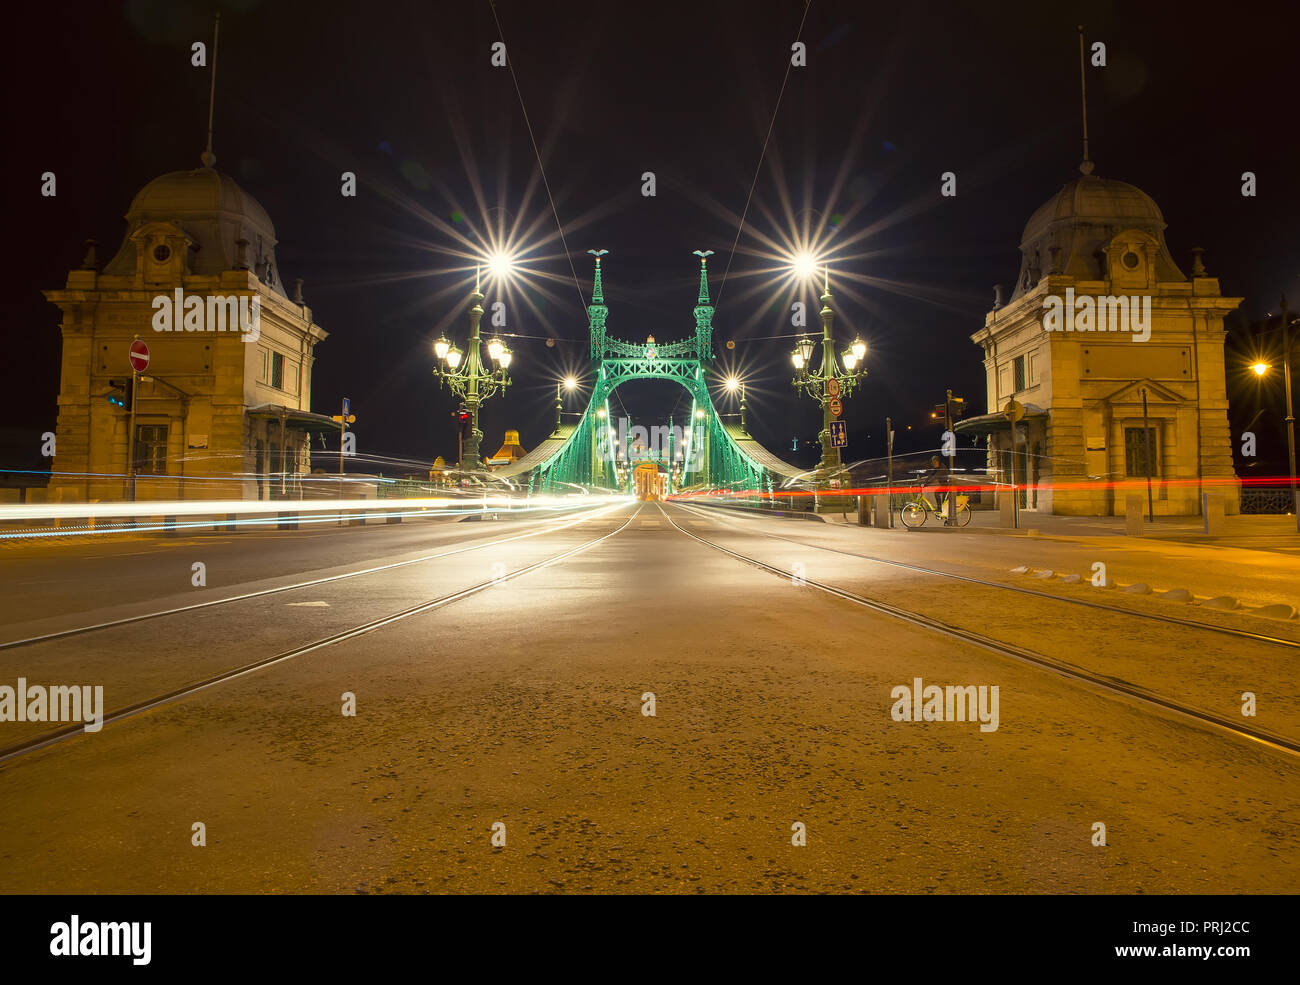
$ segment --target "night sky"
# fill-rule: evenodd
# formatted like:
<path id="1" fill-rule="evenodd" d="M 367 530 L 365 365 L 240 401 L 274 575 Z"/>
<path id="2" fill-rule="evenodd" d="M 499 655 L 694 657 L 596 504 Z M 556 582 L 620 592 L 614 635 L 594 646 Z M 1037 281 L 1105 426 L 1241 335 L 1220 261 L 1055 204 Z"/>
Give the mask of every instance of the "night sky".
<path id="1" fill-rule="evenodd" d="M 684 338 L 692 331 L 699 249 L 710 249 L 713 294 L 731 263 L 714 320 L 716 354 L 748 381 L 751 433 L 787 459 L 809 465 L 820 418 L 812 401 L 792 395 L 789 358 L 789 288 L 761 290 L 764 241 L 790 235 L 783 197 L 798 222 L 843 216 L 829 242 L 840 348 L 859 332 L 870 344 L 867 382 L 847 404 L 851 460 L 884 454 L 883 418 L 893 415 L 902 449 L 938 444 L 927 414 L 948 386 L 985 412 L 982 351 L 971 342 L 1000 282 L 1009 296 L 1018 270 L 1020 234 L 1029 215 L 1074 175 L 1081 156 L 1077 24 L 1107 45 L 1108 67 L 1088 69 L 1089 118 L 1096 174 L 1137 184 L 1163 208 L 1171 251 L 1185 274 L 1195 245 L 1226 294 L 1246 297 L 1236 328 L 1275 309 L 1284 290 L 1300 309 L 1293 221 L 1300 207 L 1294 110 L 1296 17 L 1275 6 L 1120 3 L 866 3 L 813 0 L 803 30 L 809 65 L 791 70 L 736 254 L 730 252 L 805 8 L 800 0 L 632 4 L 498 1 L 499 30 L 487 0 L 441 3 L 235 2 L 140 1 L 81 5 L 27 4 L 12 9 L 5 71 L 7 253 L 4 466 L 30 462 L 39 432 L 54 429 L 59 363 L 58 311 L 39 292 L 61 286 L 93 237 L 105 263 L 120 244 L 131 197 L 157 174 L 197 167 L 205 138 L 209 70 L 190 67 L 190 43 L 211 38 L 212 13 L 222 11 L 215 122 L 217 167 L 260 201 L 275 223 L 283 280 L 305 279 L 304 296 L 330 338 L 317 348 L 312 410 L 335 414 L 340 397 L 351 397 L 361 453 L 426 462 L 456 453 L 452 396 L 431 377 L 431 340 L 444 328 L 462 344 L 468 330 L 466 261 L 451 229 L 472 237 L 484 218 L 534 230 L 526 269 L 545 289 L 512 298 L 506 312 L 515 340 L 514 387 L 486 405 L 484 452 L 494 452 L 508 426 L 531 448 L 552 428 L 556 379 L 572 371 L 588 379 L 586 312 L 593 247 L 605 248 L 610 335 L 631 340 Z M 648 425 L 690 405 L 672 383 L 641 383 L 617 391 L 632 418 Z M 565 258 L 510 71 L 489 64 L 496 40 L 505 40 L 569 249 Z M 1279 413 L 1267 410 L 1259 425 L 1261 455 L 1272 460 L 1282 446 Z M 1253 416 L 1259 391 L 1254 382 L 1234 395 L 1234 420 Z M 939 197 L 940 173 L 957 173 L 957 198 Z M 58 197 L 40 197 L 40 173 L 57 173 Z M 356 199 L 338 194 L 343 170 L 358 174 Z M 1258 198 L 1241 197 L 1241 172 L 1258 174 Z M 641 196 L 642 172 L 656 172 L 657 197 Z"/>

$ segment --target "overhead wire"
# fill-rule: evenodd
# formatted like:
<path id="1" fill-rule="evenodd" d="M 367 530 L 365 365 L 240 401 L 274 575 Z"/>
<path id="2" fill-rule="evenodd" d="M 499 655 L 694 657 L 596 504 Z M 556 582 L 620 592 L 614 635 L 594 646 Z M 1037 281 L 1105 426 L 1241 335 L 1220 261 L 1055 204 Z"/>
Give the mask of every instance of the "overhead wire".
<path id="1" fill-rule="evenodd" d="M 761 171 L 783 97 L 788 83 L 791 69 L 795 66 L 792 57 L 786 67 L 786 70 L 769 125 L 764 139 L 759 158 L 733 242 L 714 303 L 715 311 L 719 304 L 722 294 L 744 226 L 748 212 Z M 807 16 L 813 0 L 805 0 L 805 7 L 796 36 L 796 44 L 801 38 Z"/>

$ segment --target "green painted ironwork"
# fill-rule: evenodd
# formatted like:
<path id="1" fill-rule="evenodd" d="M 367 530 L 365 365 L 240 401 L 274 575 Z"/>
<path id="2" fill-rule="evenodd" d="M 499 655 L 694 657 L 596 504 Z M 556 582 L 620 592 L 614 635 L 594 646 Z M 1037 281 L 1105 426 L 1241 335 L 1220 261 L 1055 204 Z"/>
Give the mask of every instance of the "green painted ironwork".
<path id="1" fill-rule="evenodd" d="M 668 379 L 682 386 L 693 398 L 688 424 L 675 433 L 670 422 L 665 435 L 671 435 L 667 466 L 671 478 L 676 444 L 681 443 L 683 469 L 675 489 L 699 487 L 732 491 L 770 492 L 786 478 L 747 454 L 726 426 L 714 406 L 707 384 L 712 362 L 712 318 L 714 309 L 710 302 L 706 253 L 701 253 L 699 296 L 694 310 L 695 338 L 657 344 L 652 338 L 641 344 L 612 338 L 607 333 L 608 308 L 604 299 L 601 257 L 606 251 L 590 251 L 596 258 L 592 300 L 588 307 L 593 383 L 592 397 L 577 424 L 558 427 L 551 440 L 567 437 L 556 451 L 529 471 L 527 489 L 538 492 L 562 492 L 577 486 L 631 491 L 631 468 L 619 464 L 615 440 L 618 431 L 608 403 L 616 388 L 632 380 Z"/>

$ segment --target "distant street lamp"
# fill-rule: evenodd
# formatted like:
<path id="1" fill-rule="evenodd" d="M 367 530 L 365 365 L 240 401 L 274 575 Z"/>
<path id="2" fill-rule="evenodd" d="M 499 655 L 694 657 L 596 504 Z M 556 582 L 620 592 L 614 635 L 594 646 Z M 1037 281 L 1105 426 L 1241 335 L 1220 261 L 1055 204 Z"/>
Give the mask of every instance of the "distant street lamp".
<path id="1" fill-rule="evenodd" d="M 481 267 L 476 267 L 476 285 L 470 298 L 473 303 L 469 313 L 471 326 L 467 349 L 463 351 L 443 336 L 434 342 L 435 364 L 432 373 L 464 400 L 465 408 L 471 415 L 471 434 L 463 445 L 461 467 L 469 460 L 476 468 L 480 462 L 479 447 L 483 435 L 479 427 L 479 407 L 486 400 L 509 387 L 508 369 L 512 360 L 512 351 L 498 338 L 494 337 L 486 343 L 488 361 L 484 361 L 482 354 L 483 344 L 480 334 L 480 321 L 483 314 L 481 284 Z M 488 259 L 489 272 L 501 279 L 510 271 L 510 260 L 503 254 L 496 254 Z"/>
<path id="2" fill-rule="evenodd" d="M 569 377 L 557 384 L 556 411 L 556 420 L 555 433 L 558 434 L 561 426 L 561 419 L 563 407 L 562 393 L 566 390 L 571 391 L 575 389 L 577 385 L 577 381 L 574 377 Z"/>
<path id="3" fill-rule="evenodd" d="M 740 398 L 740 428 L 743 433 L 747 433 L 746 418 L 745 385 L 744 381 L 733 375 L 728 377 L 724 381 L 724 388 L 729 393 L 735 393 L 739 390 Z"/>
<path id="4" fill-rule="evenodd" d="M 1295 430 L 1295 420 L 1293 406 L 1291 370 L 1292 347 L 1291 326 L 1286 298 L 1284 295 L 1281 299 L 1281 317 L 1283 337 L 1282 358 L 1284 380 L 1285 418 L 1287 433 L 1291 506 L 1296 516 L 1297 530 L 1300 531 L 1300 499 L 1297 495 L 1297 476 Z M 1258 377 L 1262 377 L 1271 370 L 1271 365 L 1258 361 L 1251 367 Z"/>
<path id="5" fill-rule="evenodd" d="M 817 481 L 825 481 L 839 466 L 839 450 L 832 446 L 830 423 L 837 418 L 841 401 L 850 396 L 858 381 L 867 375 L 865 367 L 866 345 L 859 337 L 839 356 L 844 368 L 838 366 L 832 329 L 833 312 L 830 307 L 829 270 L 826 266 L 820 316 L 823 328 L 821 365 L 819 369 L 812 368 L 813 353 L 818 341 L 808 335 L 798 339 L 791 357 L 795 372 L 793 386 L 818 402 L 823 412 L 823 427 L 819 437 L 822 447 L 822 457 L 816 469 Z M 792 267 L 797 276 L 808 276 L 816 273 L 816 263 L 808 256 L 802 255 L 794 260 Z"/>

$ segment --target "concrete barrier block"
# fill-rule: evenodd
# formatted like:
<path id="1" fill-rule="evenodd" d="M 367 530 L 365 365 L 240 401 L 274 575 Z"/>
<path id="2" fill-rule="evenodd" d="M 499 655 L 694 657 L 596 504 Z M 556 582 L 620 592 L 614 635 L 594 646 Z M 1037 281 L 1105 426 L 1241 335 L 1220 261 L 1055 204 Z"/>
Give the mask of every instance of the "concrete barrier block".
<path id="1" fill-rule="evenodd" d="M 1142 495 L 1134 493 L 1126 494 L 1125 503 L 1125 516 L 1126 520 L 1125 529 L 1126 535 L 1133 536 L 1142 536 L 1144 532 L 1144 503 Z"/>
<path id="2" fill-rule="evenodd" d="M 891 516 L 890 495 L 885 494 L 872 496 L 872 522 L 874 527 L 886 529 L 891 527 Z"/>
<path id="3" fill-rule="evenodd" d="M 1224 534 L 1225 516 L 1225 496 L 1220 492 L 1204 492 L 1202 497 L 1203 531 L 1206 535 L 1217 536 Z"/>
<path id="4" fill-rule="evenodd" d="M 1001 527 L 1010 528 L 1015 525 L 1015 506 L 1013 492 L 1000 490 L 996 495 L 999 513 L 999 522 Z"/>

